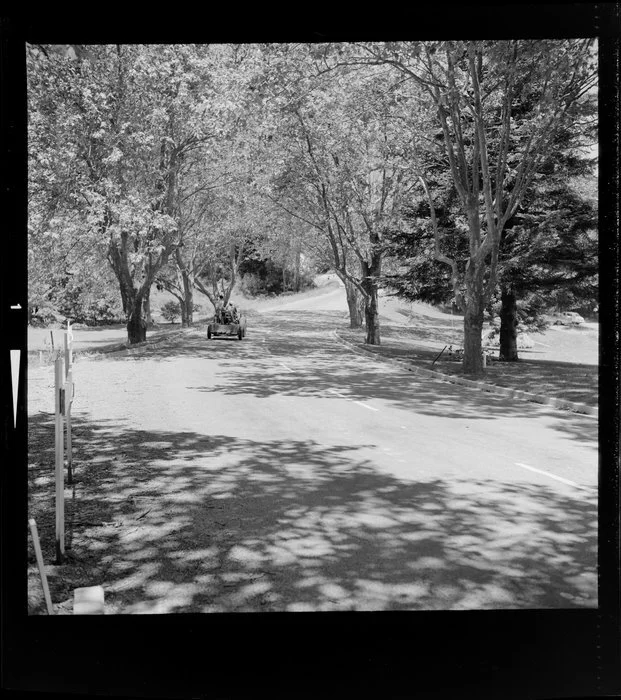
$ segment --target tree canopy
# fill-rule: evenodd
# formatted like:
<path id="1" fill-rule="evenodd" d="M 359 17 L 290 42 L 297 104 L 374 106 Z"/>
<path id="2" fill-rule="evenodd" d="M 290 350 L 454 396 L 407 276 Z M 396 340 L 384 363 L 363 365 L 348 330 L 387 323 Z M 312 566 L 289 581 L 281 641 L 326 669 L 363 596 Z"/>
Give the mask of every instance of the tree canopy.
<path id="1" fill-rule="evenodd" d="M 29 276 L 32 308 L 49 306 L 64 314 L 95 299 L 125 317 L 130 342 L 144 341 L 150 290 L 155 283 L 179 299 L 182 322 L 191 326 L 196 290 L 214 303 L 221 292 L 228 297 L 254 261 L 270 261 L 299 285 L 302 259 L 333 269 L 345 282 L 352 326 L 365 322 L 367 343 L 380 343 L 378 290 L 387 283 L 405 297 L 455 303 L 464 310 L 465 372 L 482 372 L 481 337 L 484 313 L 507 289 L 534 308 L 538 288 L 579 298 L 593 294 L 597 209 L 577 184 L 582 177 L 587 193 L 594 178 L 578 151 L 588 145 L 595 119 L 596 64 L 593 40 L 566 40 L 439 41 L 330 44 L 270 44 L 30 46 L 28 52 L 29 164 Z"/>

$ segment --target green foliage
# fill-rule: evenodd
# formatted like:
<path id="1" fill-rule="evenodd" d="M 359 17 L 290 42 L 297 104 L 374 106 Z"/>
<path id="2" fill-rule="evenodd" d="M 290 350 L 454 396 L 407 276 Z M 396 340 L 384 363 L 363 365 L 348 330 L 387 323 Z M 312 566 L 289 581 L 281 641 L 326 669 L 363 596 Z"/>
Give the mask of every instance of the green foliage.
<path id="1" fill-rule="evenodd" d="M 592 65 L 582 60 L 576 44 L 553 45 L 548 42 L 525 42 L 520 47 L 521 59 L 513 63 L 514 73 L 495 60 L 502 55 L 503 43 L 488 45 L 482 59 L 500 80 L 513 79 L 512 90 L 522 98 L 512 103 L 506 143 L 506 177 L 502 194 L 494 180 L 495 200 L 508 201 L 514 196 L 515 206 L 502 231 L 498 243 L 497 266 L 486 278 L 492 280 L 488 310 L 492 317 L 499 312 L 500 304 L 495 282 L 511 289 L 519 296 L 517 314 L 524 327 L 534 329 L 542 327 L 544 314 L 561 300 L 565 304 L 596 298 L 597 250 L 596 213 L 593 182 L 592 164 L 583 151 L 593 142 L 596 125 L 596 103 L 588 98 L 569 104 L 565 115 L 554 121 L 549 115 L 561 107 L 566 96 L 559 94 L 564 78 L 555 83 L 547 67 L 538 67 L 529 60 L 534 56 L 548 55 L 551 62 L 575 61 L 576 75 L 584 74 L 583 88 L 590 85 Z M 387 255 L 394 257 L 390 273 L 385 276 L 385 284 L 408 299 L 444 303 L 452 299 L 450 268 L 437 260 L 429 205 L 415 191 L 412 207 L 408 209 L 400 230 L 391 231 L 387 238 Z M 454 261 L 461 275 L 461 291 L 466 292 L 463 282 L 472 242 L 455 190 L 457 180 L 432 148 L 418 158 L 427 175 L 437 218 L 437 236 L 443 253 Z M 495 135 L 503 114 L 501 92 L 489 94 L 484 126 L 487 131 L 487 157 L 492 162 L 499 160 L 502 145 Z M 466 159 L 471 158 L 473 121 L 461 112 L 460 137 L 453 131 L 455 121 L 449 121 L 449 136 L 464 147 Z M 485 222 L 486 206 L 481 197 L 480 221 Z M 457 62 L 456 79 L 468 69 Z M 540 151 L 532 151 L 532 139 L 540 142 Z M 530 174 L 519 171 L 529 160 Z M 456 46 L 450 46 L 450 55 L 456 56 Z M 551 125 L 548 132 L 543 129 L 543 123 Z M 490 265 L 491 257 L 488 253 L 485 264 Z"/>
<path id="2" fill-rule="evenodd" d="M 174 323 L 176 319 L 181 316 L 181 307 L 178 301 L 173 300 L 169 300 L 161 306 L 160 312 L 166 321 L 170 323 Z"/>
<path id="3" fill-rule="evenodd" d="M 276 295 L 293 290 L 293 283 L 294 279 L 293 272 L 279 266 L 270 260 L 255 260 L 244 263 L 242 267 L 242 275 L 240 285 L 240 292 L 249 297 L 264 295 Z M 314 286 L 312 273 L 307 270 L 301 272 L 297 280 L 297 287 L 294 291 L 303 291 Z"/>
<path id="4" fill-rule="evenodd" d="M 160 312 L 164 319 L 170 323 L 175 323 L 176 319 L 181 317 L 182 315 L 181 305 L 179 301 L 174 300 L 170 300 L 161 305 Z M 192 306 L 192 311 L 196 312 L 200 310 L 200 306 L 195 303 Z"/>
<path id="5" fill-rule="evenodd" d="M 101 298 L 94 298 L 91 291 L 71 277 L 63 284 L 56 288 L 53 297 L 53 301 L 60 314 L 74 322 L 84 323 L 88 325 L 100 325 L 120 322 L 124 320 L 121 306 L 117 294 L 110 292 Z"/>
<path id="6" fill-rule="evenodd" d="M 184 300 L 197 289 L 213 300 L 240 284 L 247 294 L 280 292 L 308 285 L 312 266 L 335 269 L 369 299 L 378 280 L 409 298 L 445 304 L 465 289 L 465 265 L 479 256 L 485 263 L 490 290 L 498 282 L 519 288 L 525 314 L 537 317 L 539 297 L 561 304 L 585 302 L 595 286 L 593 206 L 567 188 L 568 177 L 591 177 L 576 149 L 587 141 L 595 116 L 575 90 L 592 87 L 592 61 L 583 61 L 589 41 L 462 41 L 329 44 L 199 45 L 99 45 L 28 48 L 29 208 L 29 290 L 32 307 L 90 322 L 119 315 L 138 316 L 143 313 L 143 300 L 154 282 Z M 475 209 L 482 224 L 479 241 L 469 226 Z M 573 298 L 554 297 L 557 287 Z"/>

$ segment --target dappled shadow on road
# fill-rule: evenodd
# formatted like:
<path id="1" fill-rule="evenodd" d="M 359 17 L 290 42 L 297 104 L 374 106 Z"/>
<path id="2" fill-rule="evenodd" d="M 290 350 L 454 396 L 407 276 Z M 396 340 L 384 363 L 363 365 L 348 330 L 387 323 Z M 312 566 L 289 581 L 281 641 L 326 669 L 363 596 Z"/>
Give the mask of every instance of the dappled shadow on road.
<path id="1" fill-rule="evenodd" d="M 51 580 L 56 598 L 77 585 L 104 584 L 109 613 L 167 613 L 190 612 L 522 608 L 595 606 L 597 517 L 595 497 L 567 489 L 481 479 L 400 479 L 377 470 L 351 446 L 319 444 L 311 439 L 255 441 L 222 435 L 126 430 L 120 425 L 76 418 L 74 428 L 77 485 L 67 504 L 67 537 L 80 568 L 71 563 L 57 569 Z M 39 475 L 31 481 L 31 513 L 37 519 L 47 559 L 53 556 L 53 462 L 42 448 L 50 439 L 49 416 L 31 417 L 31 468 Z"/>
<path id="2" fill-rule="evenodd" d="M 595 447 L 597 443 L 597 422 L 592 417 L 570 413 L 483 391 L 457 385 L 438 379 L 410 374 L 405 370 L 401 371 L 367 356 L 356 356 L 329 334 L 330 325 L 325 321 L 326 335 L 310 331 L 305 317 L 296 317 L 291 313 L 275 325 L 265 344 L 266 351 L 260 355 L 253 348 L 243 358 L 236 352 L 234 357 L 223 350 L 220 356 L 227 370 L 225 381 L 195 389 L 221 392 L 225 394 L 248 394 L 265 398 L 278 394 L 282 395 L 326 397 L 336 388 L 343 395 L 355 400 L 383 399 L 397 407 L 417 413 L 447 418 L 462 418 L 484 420 L 553 415 L 555 428 L 581 441 L 591 441 Z"/>
<path id="3" fill-rule="evenodd" d="M 591 441 L 595 447 L 597 443 L 597 421 L 588 416 L 584 416 L 453 384 L 437 379 L 415 375 L 395 368 L 371 357 L 357 355 L 335 339 L 333 329 L 339 324 L 343 325 L 343 315 L 339 312 L 288 311 L 271 315 L 265 314 L 248 329 L 248 336 L 243 340 L 224 338 L 207 340 L 204 330 L 198 329 L 184 335 L 133 351 L 111 355 L 106 359 L 142 361 L 174 362 L 184 358 L 201 358 L 217 360 L 223 371 L 222 378 L 203 385 L 199 381 L 193 390 L 232 395 L 250 395 L 266 398 L 276 395 L 331 397 L 335 388 L 343 395 L 354 400 L 382 399 L 399 408 L 422 414 L 447 418 L 462 418 L 491 421 L 502 418 L 525 418 L 533 416 L 553 416 L 555 428 L 581 441 Z"/>

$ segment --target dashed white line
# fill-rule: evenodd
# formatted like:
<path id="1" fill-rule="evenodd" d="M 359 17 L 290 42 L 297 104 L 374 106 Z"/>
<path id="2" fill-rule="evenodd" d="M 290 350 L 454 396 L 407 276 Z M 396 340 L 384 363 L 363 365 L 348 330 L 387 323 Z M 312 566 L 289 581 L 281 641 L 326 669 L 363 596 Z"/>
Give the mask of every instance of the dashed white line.
<path id="1" fill-rule="evenodd" d="M 328 391 L 342 398 L 346 399 L 355 403 L 369 410 L 375 411 L 379 411 L 379 409 L 373 407 L 360 401 L 354 400 L 335 389 L 330 388 Z"/>
<path id="2" fill-rule="evenodd" d="M 359 401 L 355 401 L 355 399 L 353 402 L 369 410 L 375 411 L 379 411 L 379 409 L 375 408 L 364 403 Z"/>
<path id="3" fill-rule="evenodd" d="M 332 388 L 330 388 L 327 390 L 331 393 L 338 395 L 343 398 L 349 398 L 337 390 Z"/>
<path id="4" fill-rule="evenodd" d="M 523 463 L 515 463 L 516 465 L 533 472 L 541 474 L 571 486 L 587 490 L 591 490 L 594 488 L 589 486 L 585 486 L 564 478 L 555 475 L 543 470 L 538 469 Z"/>

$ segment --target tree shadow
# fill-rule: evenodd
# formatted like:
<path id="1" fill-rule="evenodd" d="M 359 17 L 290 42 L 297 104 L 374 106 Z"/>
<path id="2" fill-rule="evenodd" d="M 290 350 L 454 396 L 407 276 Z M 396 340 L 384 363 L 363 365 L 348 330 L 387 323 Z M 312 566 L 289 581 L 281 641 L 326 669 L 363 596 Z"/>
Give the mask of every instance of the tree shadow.
<path id="1" fill-rule="evenodd" d="M 313 440 L 254 440 L 186 432 L 125 430 L 122 425 L 76 417 L 74 424 L 77 484 L 67 503 L 67 537 L 80 568 L 71 563 L 56 568 L 52 594 L 58 598 L 77 585 L 103 584 L 110 613 L 151 613 L 269 611 L 485 609 L 591 607 L 596 606 L 597 508 L 595 496 L 527 484 L 483 479 L 427 479 L 414 482 L 379 472 L 351 446 L 319 444 Z M 49 562 L 54 548 L 53 467 L 47 445 L 54 443 L 49 417 L 39 414 L 30 419 L 30 514 L 37 519 L 45 556 Z"/>
<path id="2" fill-rule="evenodd" d="M 335 387 L 342 394 L 355 400 L 383 399 L 400 408 L 422 414 L 447 418 L 464 418 L 480 421 L 511 417 L 528 418 L 536 411 L 541 415 L 555 416 L 554 427 L 581 441 L 597 442 L 597 421 L 590 417 L 571 413 L 484 391 L 461 386 L 435 378 L 403 373 L 402 377 L 395 377 L 394 370 L 389 366 L 352 353 L 337 342 L 327 342 L 328 338 L 310 331 L 305 321 L 285 319 L 280 322 L 286 334 L 279 333 L 277 325 L 273 336 L 269 335 L 265 344 L 233 348 L 229 346 L 205 350 L 200 343 L 189 339 L 183 351 L 217 358 L 226 370 L 226 380 L 213 384 L 194 387 L 198 390 L 228 394 L 248 394 L 263 398 L 278 395 L 326 397 Z"/>
<path id="3" fill-rule="evenodd" d="M 273 316 L 267 315 L 248 329 L 248 336 L 243 340 L 224 338 L 207 340 L 205 329 L 199 328 L 179 337 L 164 339 L 159 343 L 100 357 L 116 361 L 133 361 L 154 360 L 172 363 L 184 358 L 216 359 L 227 377 L 214 384 L 194 386 L 194 390 L 232 395 L 251 395 L 262 398 L 277 395 L 327 397 L 333 389 L 354 400 L 383 399 L 396 407 L 430 416 L 478 420 L 495 420 L 501 418 L 528 418 L 534 414 L 553 416 L 555 428 L 578 440 L 597 442 L 597 421 L 588 416 L 583 416 L 476 389 L 453 384 L 447 381 L 403 372 L 402 376 L 396 376 L 393 367 L 368 357 L 356 355 L 334 338 L 333 329 L 343 321 L 341 312 L 286 311 Z"/>

